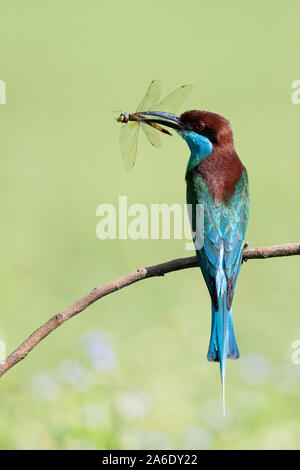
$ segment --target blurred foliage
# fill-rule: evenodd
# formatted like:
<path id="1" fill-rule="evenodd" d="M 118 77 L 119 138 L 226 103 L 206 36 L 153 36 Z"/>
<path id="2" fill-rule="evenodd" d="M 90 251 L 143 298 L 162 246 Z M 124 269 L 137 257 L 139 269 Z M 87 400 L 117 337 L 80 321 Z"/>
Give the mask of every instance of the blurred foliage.
<path id="1" fill-rule="evenodd" d="M 182 240 L 99 241 L 96 237 L 96 208 L 101 202 L 117 203 L 119 195 L 128 195 L 129 203 L 185 202 L 184 172 L 189 152 L 181 139 L 166 137 L 159 152 L 140 139 L 137 165 L 130 174 L 123 171 L 118 146 L 120 126 L 112 119 L 114 110 L 133 111 L 153 77 L 161 80 L 164 94 L 187 82 L 196 88 L 185 109 L 198 108 L 218 112 L 230 119 L 234 131 L 236 148 L 250 175 L 251 211 L 247 240 L 253 247 L 299 240 L 299 141 L 300 107 L 291 103 L 291 83 L 299 77 L 298 54 L 300 5 L 296 0 L 242 3 L 235 0 L 211 3 L 200 1 L 107 2 L 74 0 L 43 2 L 1 0 L 0 33 L 0 77 L 7 85 L 7 104 L 0 106 L 1 195 L 0 266 L 1 336 L 10 352 L 41 323 L 98 284 L 105 283 L 137 267 L 187 255 Z M 299 259 L 293 258 L 248 262 L 242 269 L 234 305 L 235 326 L 242 359 L 227 364 L 227 418 L 222 418 L 219 367 L 205 361 L 210 331 L 210 301 L 199 270 L 194 269 L 143 282 L 101 300 L 48 337 L 27 358 L 1 379 L 0 449 L 141 448 L 300 448 L 299 400 L 300 366 L 291 364 L 291 341 L 300 338 L 298 307 Z"/>

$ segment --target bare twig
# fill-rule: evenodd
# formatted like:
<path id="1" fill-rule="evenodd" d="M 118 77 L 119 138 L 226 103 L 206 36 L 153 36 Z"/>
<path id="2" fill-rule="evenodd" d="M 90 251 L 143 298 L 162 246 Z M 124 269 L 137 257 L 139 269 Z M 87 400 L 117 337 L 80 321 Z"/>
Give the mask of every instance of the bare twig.
<path id="1" fill-rule="evenodd" d="M 80 299 L 51 318 L 36 330 L 13 352 L 7 357 L 3 364 L 0 365 L 0 377 L 15 365 L 27 356 L 30 351 L 47 336 L 57 328 L 71 318 L 84 310 L 89 306 L 103 297 L 143 279 L 159 276 L 163 276 L 168 273 L 198 266 L 197 260 L 195 256 L 192 257 L 181 258 L 144 268 L 140 268 L 117 279 L 105 285 L 97 287 Z M 263 259 L 267 258 L 300 255 L 300 243 L 290 243 L 281 245 L 258 248 L 250 248 L 246 244 L 243 253 L 243 260 L 254 259 Z"/>

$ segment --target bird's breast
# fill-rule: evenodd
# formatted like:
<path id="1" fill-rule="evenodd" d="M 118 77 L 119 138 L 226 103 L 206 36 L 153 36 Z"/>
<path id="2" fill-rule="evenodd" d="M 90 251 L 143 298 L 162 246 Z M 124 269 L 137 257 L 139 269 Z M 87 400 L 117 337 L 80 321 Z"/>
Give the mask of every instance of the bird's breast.
<path id="1" fill-rule="evenodd" d="M 219 203 L 223 201 L 228 205 L 235 191 L 237 184 L 241 177 L 244 167 L 242 163 L 234 150 L 225 154 L 220 154 L 220 152 L 215 151 L 198 164 L 197 170 L 202 177 L 208 189 L 212 195 L 215 201 Z"/>

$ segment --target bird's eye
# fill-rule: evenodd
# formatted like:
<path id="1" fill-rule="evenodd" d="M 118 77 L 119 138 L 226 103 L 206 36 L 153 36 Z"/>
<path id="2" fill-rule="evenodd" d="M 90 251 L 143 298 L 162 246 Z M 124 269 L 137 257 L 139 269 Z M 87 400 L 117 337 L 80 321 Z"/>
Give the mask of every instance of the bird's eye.
<path id="1" fill-rule="evenodd" d="M 203 121 L 198 121 L 195 126 L 198 132 L 199 131 L 200 131 L 204 129 L 205 125 Z"/>

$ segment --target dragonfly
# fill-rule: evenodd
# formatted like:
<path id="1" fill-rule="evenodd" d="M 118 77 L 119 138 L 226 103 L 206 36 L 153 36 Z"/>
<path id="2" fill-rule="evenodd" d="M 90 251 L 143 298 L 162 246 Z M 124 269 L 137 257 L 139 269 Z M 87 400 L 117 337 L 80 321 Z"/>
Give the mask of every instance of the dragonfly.
<path id="1" fill-rule="evenodd" d="M 163 99 L 160 99 L 161 93 L 161 85 L 159 80 L 152 80 L 145 95 L 138 106 L 135 113 L 131 114 L 127 113 L 121 113 L 117 120 L 125 125 L 121 130 L 119 142 L 123 162 L 127 170 L 131 170 L 135 164 L 136 160 L 138 135 L 141 128 L 152 146 L 159 147 L 161 146 L 160 132 L 165 134 L 172 135 L 168 130 L 162 127 L 164 120 L 155 119 L 150 117 L 153 112 L 155 117 L 155 112 L 164 111 L 175 114 L 190 94 L 193 88 L 192 85 L 184 85 L 176 89 Z"/>

